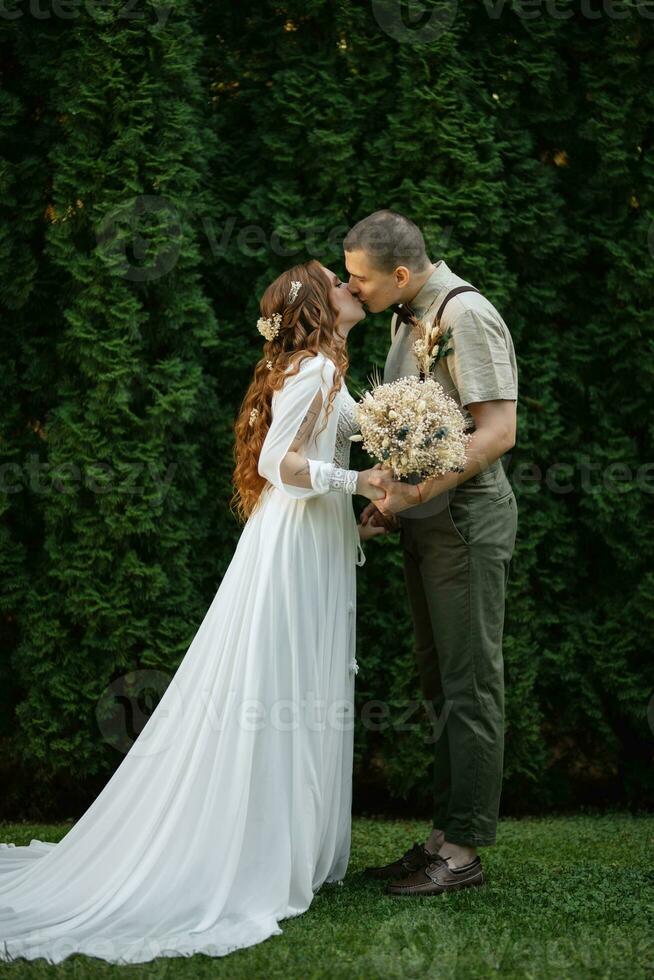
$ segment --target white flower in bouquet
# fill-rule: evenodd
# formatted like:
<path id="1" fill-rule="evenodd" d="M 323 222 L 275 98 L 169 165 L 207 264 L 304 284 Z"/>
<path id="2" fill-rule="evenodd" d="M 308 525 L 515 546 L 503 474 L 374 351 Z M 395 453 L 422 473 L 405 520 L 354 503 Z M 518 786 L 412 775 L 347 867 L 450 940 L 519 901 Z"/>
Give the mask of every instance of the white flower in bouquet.
<path id="1" fill-rule="evenodd" d="M 375 459 L 392 470 L 395 478 L 418 475 L 423 479 L 454 471 L 461 472 L 465 468 L 467 449 L 472 434 L 465 432 L 466 421 L 456 401 L 446 394 L 441 384 L 429 376 L 422 380 L 413 375 L 390 383 L 374 385 L 372 392 L 367 392 L 357 404 L 356 413 L 361 435 L 352 436 L 352 441 L 360 441 L 364 449 Z"/>

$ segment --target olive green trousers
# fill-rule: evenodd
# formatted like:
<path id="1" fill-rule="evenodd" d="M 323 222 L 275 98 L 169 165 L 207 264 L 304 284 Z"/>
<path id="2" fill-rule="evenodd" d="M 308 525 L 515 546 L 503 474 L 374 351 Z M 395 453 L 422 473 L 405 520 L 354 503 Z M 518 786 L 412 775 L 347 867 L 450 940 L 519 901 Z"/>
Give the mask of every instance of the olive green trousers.
<path id="1" fill-rule="evenodd" d="M 436 723 L 434 737 L 434 827 L 444 831 L 448 842 L 475 847 L 495 843 L 503 774 L 504 740 L 504 676 L 502 646 L 506 588 L 516 539 L 518 514 L 514 493 L 499 459 L 468 481 L 399 516 L 405 579 L 414 625 L 416 657 L 424 696 L 434 708 L 429 712 Z"/>

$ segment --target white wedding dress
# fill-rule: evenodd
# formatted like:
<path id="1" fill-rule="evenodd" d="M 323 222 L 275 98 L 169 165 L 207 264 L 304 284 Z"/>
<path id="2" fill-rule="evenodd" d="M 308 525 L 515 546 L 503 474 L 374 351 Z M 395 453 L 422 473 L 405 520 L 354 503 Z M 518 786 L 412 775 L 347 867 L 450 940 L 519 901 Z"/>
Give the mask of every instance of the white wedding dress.
<path id="1" fill-rule="evenodd" d="M 350 437 L 356 430 L 354 402 L 343 381 L 325 429 L 319 433 L 334 374 L 334 362 L 322 354 L 306 361 L 273 397 L 273 418 L 260 455 L 259 471 L 267 480 L 258 509 L 248 518 L 222 582 L 184 658 L 152 715 L 100 795 L 58 844 L 33 839 L 29 846 L 0 845 L 0 960 L 43 957 L 55 964 L 75 952 L 119 964 L 200 953 L 218 957 L 281 933 L 278 921 L 305 912 L 322 883 L 342 880 L 349 860 L 354 707 L 356 567 L 366 561 L 358 541 L 352 496 L 338 491 L 319 492 L 282 484 L 279 466 L 318 390 L 323 393 L 323 408 L 304 456 L 348 467 Z"/>

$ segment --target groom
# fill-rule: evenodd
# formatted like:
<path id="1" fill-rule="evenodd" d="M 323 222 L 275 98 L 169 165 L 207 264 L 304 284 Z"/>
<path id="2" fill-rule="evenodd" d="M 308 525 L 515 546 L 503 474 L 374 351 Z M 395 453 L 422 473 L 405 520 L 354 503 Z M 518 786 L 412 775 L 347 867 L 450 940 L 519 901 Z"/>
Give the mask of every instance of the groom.
<path id="1" fill-rule="evenodd" d="M 424 844 L 417 843 L 395 862 L 365 871 L 368 876 L 389 881 L 386 891 L 394 895 L 429 895 L 485 883 L 478 847 L 495 844 L 503 770 L 504 723 L 503 636 L 505 593 L 517 529 L 517 504 L 500 458 L 516 444 L 517 365 L 511 334 L 497 310 L 476 288 L 453 273 L 443 259 L 433 263 L 428 258 L 422 233 L 411 220 L 393 211 L 381 209 L 353 226 L 343 242 L 350 289 L 372 313 L 392 308 L 391 346 L 384 369 L 384 383 L 420 372 L 412 349 L 416 317 L 450 331 L 449 352 L 434 363 L 431 374 L 460 405 L 471 436 L 465 470 L 420 482 L 397 482 L 384 471 L 370 481 L 385 490 L 385 497 L 367 506 L 360 519 L 400 529 L 406 586 L 414 624 L 415 650 L 424 696 L 432 702 L 443 729 L 435 744 L 433 830 Z"/>

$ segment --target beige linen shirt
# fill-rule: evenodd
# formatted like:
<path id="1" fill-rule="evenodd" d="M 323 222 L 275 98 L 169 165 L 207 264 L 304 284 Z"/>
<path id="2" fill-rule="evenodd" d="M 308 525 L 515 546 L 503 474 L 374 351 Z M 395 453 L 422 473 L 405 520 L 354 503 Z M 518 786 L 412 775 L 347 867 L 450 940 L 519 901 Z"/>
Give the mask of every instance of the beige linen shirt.
<path id="1" fill-rule="evenodd" d="M 453 328 L 449 346 L 453 352 L 438 360 L 432 368 L 431 375 L 460 406 L 470 429 L 475 427 L 474 419 L 465 406 L 471 403 L 499 399 L 518 400 L 518 374 L 515 350 L 509 329 L 493 304 L 480 293 L 466 292 L 449 299 L 441 319 L 442 331 Z M 473 285 L 452 272 L 443 259 L 435 265 L 433 273 L 410 304 L 416 315 L 432 323 L 441 303 L 450 290 L 460 285 Z M 394 313 L 391 328 L 392 343 L 384 367 L 384 383 L 394 381 L 401 377 L 419 374 L 419 367 L 412 346 L 416 338 L 411 325 L 402 321 L 397 327 L 397 317 Z"/>

